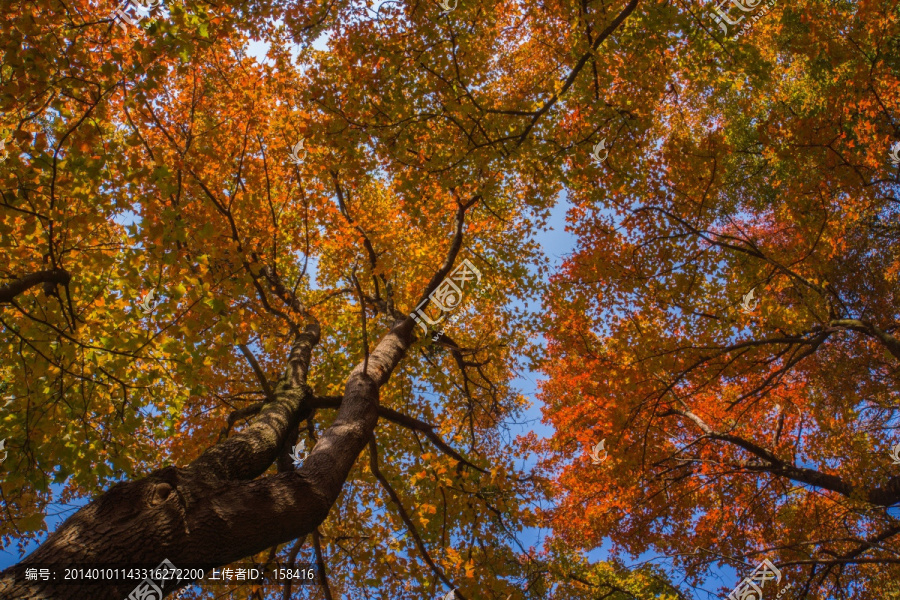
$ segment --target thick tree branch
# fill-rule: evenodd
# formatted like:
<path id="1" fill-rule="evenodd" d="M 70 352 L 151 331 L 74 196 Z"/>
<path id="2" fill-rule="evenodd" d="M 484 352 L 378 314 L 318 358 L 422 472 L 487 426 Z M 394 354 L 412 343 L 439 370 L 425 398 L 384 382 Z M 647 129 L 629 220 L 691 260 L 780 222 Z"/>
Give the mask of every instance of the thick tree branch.
<path id="1" fill-rule="evenodd" d="M 341 406 L 333 424 L 325 431 L 300 469 L 249 481 L 240 480 L 258 467 L 263 455 L 269 455 L 269 465 L 274 459 L 273 449 L 279 448 L 276 430 L 289 428 L 291 417 L 285 412 L 298 406 L 307 394 L 286 388 L 286 378 L 280 382 L 275 402 L 269 403 L 245 431 L 216 446 L 185 469 L 165 468 L 142 480 L 117 485 L 72 516 L 17 568 L 49 561 L 60 564 L 113 563 L 138 563 L 157 564 L 166 557 L 177 566 L 196 564 L 223 565 L 309 533 L 326 518 L 358 456 L 370 438 L 377 421 L 378 388 L 359 366 L 348 378 Z M 13 582 L 9 569 L 0 576 L 0 599 L 23 598 L 64 600 L 83 598 L 84 589 L 41 582 Z M 397 325 L 372 352 L 370 369 L 379 379 L 388 375 L 411 340 L 412 320 Z M 91 591 L 97 600 L 121 600 L 135 584 L 124 583 Z M 248 430 L 267 439 L 261 442 L 248 437 Z M 315 332 L 307 342 L 317 341 L 317 327 Z M 226 469 L 226 477 L 214 470 L 219 468 Z M 246 459 L 252 466 L 240 464 Z M 122 548 L 130 549 L 123 557 Z"/>
<path id="2" fill-rule="evenodd" d="M 0 304 L 5 303 L 10 303 L 15 297 L 31 288 L 41 284 L 46 284 L 67 286 L 71 280 L 70 274 L 65 269 L 52 269 L 40 271 L 23 276 L 3 285 L 0 285 Z"/>
<path id="3" fill-rule="evenodd" d="M 301 412 L 304 400 L 313 394 L 305 383 L 312 350 L 319 340 L 319 325 L 311 324 L 298 336 L 291 350 L 288 375 L 279 382 L 274 393 L 275 400 L 266 404 L 250 425 L 234 436 L 212 447 L 187 467 L 188 471 L 225 480 L 245 480 L 258 477 L 274 462 L 282 450 L 285 437 L 304 417 Z"/>
<path id="4" fill-rule="evenodd" d="M 275 401 L 266 403 L 256 418 L 241 432 L 209 449 L 186 468 L 166 467 L 140 480 L 117 484 L 66 520 L 39 548 L 13 568 L 0 573 L 0 600 L 10 600 L 26 597 L 32 600 L 79 600 L 85 597 L 85 588 L 53 582 L 15 580 L 14 570 L 20 573 L 28 566 L 49 563 L 68 565 L 101 564 L 157 564 L 165 558 L 180 568 L 192 565 L 221 566 L 309 534 L 326 519 L 361 451 L 371 439 L 378 419 L 379 388 L 386 383 L 412 343 L 415 325 L 411 316 L 398 321 L 370 352 L 368 364 L 359 363 L 348 376 L 334 423 L 324 431 L 300 468 L 261 477 L 278 457 L 289 435 L 312 407 L 305 403 L 314 397 L 306 382 L 313 348 L 318 342 L 321 328 L 310 315 L 311 324 L 295 336 L 287 371 L 274 390 Z M 89 588 L 93 600 L 122 600 L 134 587 L 134 582 Z M 465 206 L 460 208 L 455 238 L 442 271 L 449 270 L 460 247 Z M 429 294 L 447 274 L 443 271 L 433 278 Z M 285 298 L 293 307 L 299 304 L 295 296 Z"/>
<path id="5" fill-rule="evenodd" d="M 379 406 L 378 411 L 378 415 L 390 421 L 412 430 L 424 433 L 429 440 L 442 451 L 459 462 L 469 467 L 482 473 L 486 473 L 488 471 L 471 463 L 463 457 L 441 439 L 434 431 L 434 426 L 386 407 Z"/>
<path id="6" fill-rule="evenodd" d="M 686 409 L 670 409 L 664 415 L 679 415 L 695 423 L 704 433 L 706 438 L 730 443 L 746 450 L 767 463 L 762 465 L 742 464 L 741 468 L 750 471 L 768 472 L 774 475 L 788 478 L 795 481 L 838 493 L 849 498 L 862 499 L 879 506 L 890 506 L 900 501 L 900 478 L 893 476 L 885 487 L 867 488 L 860 488 L 849 484 L 839 477 L 809 468 L 797 466 L 779 458 L 772 452 L 745 439 L 731 434 L 717 432 L 693 412 Z"/>
<path id="7" fill-rule="evenodd" d="M 424 433 L 439 449 L 459 462 L 479 472 L 486 473 L 487 471 L 470 462 L 445 442 L 435 433 L 433 425 L 380 405 L 377 410 L 378 416 L 409 429 Z M 316 408 L 338 408 L 341 403 L 341 397 L 329 397 L 325 398 L 317 397 L 306 403 Z"/>
<path id="8" fill-rule="evenodd" d="M 874 338 L 880 341 L 894 357 L 900 360 L 900 341 L 894 336 L 884 331 L 869 321 L 860 319 L 836 319 L 829 322 L 832 327 L 839 327 L 853 330 Z"/>

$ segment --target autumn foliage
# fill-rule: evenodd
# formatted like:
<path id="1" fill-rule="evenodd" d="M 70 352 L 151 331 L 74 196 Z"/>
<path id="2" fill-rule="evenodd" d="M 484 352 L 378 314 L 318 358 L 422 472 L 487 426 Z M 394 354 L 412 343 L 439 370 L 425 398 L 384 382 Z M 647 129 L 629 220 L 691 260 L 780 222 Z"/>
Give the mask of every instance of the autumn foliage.
<path id="1" fill-rule="evenodd" d="M 328 586 L 256 589 L 256 597 L 434 597 L 456 587 L 461 598 L 685 598 L 725 592 L 713 578 L 729 565 L 740 575 L 767 557 L 780 567 L 796 598 L 867 598 L 898 593 L 900 467 L 891 463 L 898 397 L 898 171 L 887 151 L 900 136 L 900 15 L 889 1 L 780 3 L 739 39 L 723 38 L 703 5 L 678 2 L 466 2 L 443 15 L 437 2 L 173 2 L 152 10 L 144 28 L 119 28 L 110 17 L 115 5 L 82 0 L 72 4 L 7 2 L 0 13 L 0 141 L 0 432 L 10 456 L 2 465 L 2 544 L 9 549 L 46 538 L 52 503 L 99 497 L 116 483 L 152 480 L 168 465 L 185 474 L 214 448 L 251 434 L 279 399 L 302 394 L 282 432 L 253 438 L 269 459 L 260 473 L 237 476 L 248 456 L 232 453 L 225 473 L 203 472 L 203 479 L 262 485 L 296 477 L 287 452 L 298 441 L 326 457 L 324 438 L 358 389 L 354 377 L 376 381 L 377 422 L 329 510 L 294 539 L 253 548 L 258 562 L 318 563 Z M 484 274 L 442 334 L 410 325 L 409 312 L 463 258 Z M 540 243 L 549 219 L 564 201 L 578 246 L 557 271 Z M 552 437 L 520 432 L 531 401 L 519 391 L 518 373 L 529 365 L 543 372 L 539 402 Z M 662 567 L 623 568 L 623 561 L 648 552 L 661 558 Z M 147 557 L 175 552 L 162 537 L 147 541 Z M 610 459 L 593 465 L 587 451 L 604 438 Z M 585 553 L 607 543 L 615 561 L 590 561 Z M 601 162 L 591 152 L 602 141 L 608 154 Z M 741 311 L 741 299 L 752 289 L 755 303 Z M 392 342 L 397 363 L 382 363 Z"/>
<path id="2" fill-rule="evenodd" d="M 555 428 L 548 463 L 559 467 L 557 532 L 567 540 L 590 547 L 610 538 L 615 553 L 667 555 L 696 584 L 712 569 L 727 565 L 746 575 L 765 557 L 780 565 L 792 598 L 866 598 L 897 594 L 900 472 L 890 453 L 897 442 L 898 344 L 898 172 L 888 153 L 898 134 L 898 15 L 894 6 L 864 2 L 780 6 L 739 43 L 715 50 L 705 36 L 686 36 L 679 51 L 647 64 L 671 72 L 654 105 L 623 126 L 603 173 L 579 172 L 572 178 L 570 221 L 580 243 L 548 293 L 545 417 Z M 604 438 L 610 458 L 599 467 L 592 464 L 585 451 Z M 698 59 L 704 47 L 710 60 Z"/>

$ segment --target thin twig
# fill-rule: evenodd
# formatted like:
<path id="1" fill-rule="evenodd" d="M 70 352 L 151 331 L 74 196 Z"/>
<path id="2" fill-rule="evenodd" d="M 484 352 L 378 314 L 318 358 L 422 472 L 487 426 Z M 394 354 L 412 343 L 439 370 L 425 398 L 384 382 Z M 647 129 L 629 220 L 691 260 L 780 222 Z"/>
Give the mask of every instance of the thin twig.
<path id="1" fill-rule="evenodd" d="M 320 535 L 317 528 L 312 531 L 312 540 L 315 553 L 317 566 L 321 580 L 321 584 L 323 587 L 323 593 L 326 600 L 334 600 L 329 585 L 320 543 Z"/>
<path id="2" fill-rule="evenodd" d="M 397 507 L 399 515 L 407 527 L 423 559 L 442 582 L 449 587 L 456 590 L 456 595 L 463 600 L 467 600 L 446 576 L 442 570 L 434 562 L 430 556 L 416 528 L 402 504 L 397 494 L 390 484 L 380 471 L 378 465 L 377 445 L 374 434 L 369 442 L 370 468 L 373 474 L 388 494 L 391 499 Z"/>

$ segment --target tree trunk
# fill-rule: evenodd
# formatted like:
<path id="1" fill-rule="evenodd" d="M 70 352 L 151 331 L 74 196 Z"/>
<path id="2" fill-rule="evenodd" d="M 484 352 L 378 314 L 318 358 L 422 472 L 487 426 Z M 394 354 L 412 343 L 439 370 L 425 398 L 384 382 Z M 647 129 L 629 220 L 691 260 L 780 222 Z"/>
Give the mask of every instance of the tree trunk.
<path id="1" fill-rule="evenodd" d="M 290 472 L 260 477 L 273 464 L 300 422 L 308 417 L 315 403 L 306 380 L 312 350 L 319 340 L 319 325 L 311 325 L 298 335 L 290 356 L 288 374 L 275 386 L 274 399 L 263 406 L 259 415 L 241 432 L 212 447 L 186 468 L 163 468 L 138 481 L 117 484 L 65 521 L 38 549 L 14 568 L 23 574 L 26 567 L 53 564 L 59 567 L 104 564 L 123 568 L 137 564 L 155 567 L 166 558 L 179 569 L 192 565 L 221 566 L 310 533 L 325 520 L 357 458 L 370 439 L 377 421 L 379 390 L 411 344 L 414 326 L 412 318 L 399 321 L 369 355 L 365 369 L 359 364 L 349 375 L 336 421 L 324 432 L 301 467 Z M 128 580 L 106 585 L 62 585 L 52 582 L 16 580 L 11 568 L 0 574 L 0 599 L 124 600 L 140 581 Z"/>

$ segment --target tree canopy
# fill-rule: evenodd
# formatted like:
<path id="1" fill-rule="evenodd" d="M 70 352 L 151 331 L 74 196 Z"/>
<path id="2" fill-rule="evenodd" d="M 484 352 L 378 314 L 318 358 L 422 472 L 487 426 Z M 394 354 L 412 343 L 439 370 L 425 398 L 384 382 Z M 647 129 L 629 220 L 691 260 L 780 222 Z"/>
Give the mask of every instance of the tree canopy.
<path id="1" fill-rule="evenodd" d="M 484 598 L 674 599 L 718 597 L 731 589 L 710 582 L 728 566 L 742 578 L 766 558 L 779 568 L 792 597 L 864 599 L 900 593 L 900 458 L 892 462 L 900 404 L 898 165 L 900 130 L 900 9 L 888 1 L 729 2 L 731 17 L 744 16 L 742 35 L 716 21 L 711 6 L 678 1 L 480 2 L 174 2 L 148 7 L 137 24 L 116 21 L 113 2 L 6 2 L 0 11 L 0 404 L 2 543 L 6 549 L 41 542 L 18 565 L 97 563 L 314 564 L 324 584 L 194 589 L 194 597 L 321 598 Z M 17 580 L 11 568 L 0 575 L 0 598 L 124 598 L 135 582 L 86 587 Z M 557 270 L 542 245 L 549 218 L 565 204 L 577 247 Z M 528 367 L 542 374 L 538 404 L 552 437 L 516 433 L 531 405 L 516 379 Z M 88 502 L 51 533 L 45 520 L 57 502 Z M 625 568 L 626 558 L 650 553 L 667 565 Z M 589 560 L 587 552 L 609 543 L 609 561 Z M 593 461 L 589 451 L 604 440 L 608 459 Z"/>

